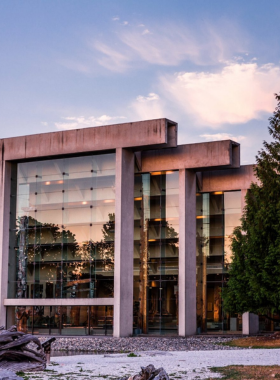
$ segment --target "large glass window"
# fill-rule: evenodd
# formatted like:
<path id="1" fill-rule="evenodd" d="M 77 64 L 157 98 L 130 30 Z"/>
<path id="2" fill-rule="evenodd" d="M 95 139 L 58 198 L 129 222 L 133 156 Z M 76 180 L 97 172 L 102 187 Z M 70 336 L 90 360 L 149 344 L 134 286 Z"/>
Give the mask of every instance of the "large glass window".
<path id="1" fill-rule="evenodd" d="M 18 331 L 33 334 L 40 334 L 77 336 L 86 335 L 112 335 L 113 331 L 113 306 L 32 306 L 8 307 L 9 323 L 17 326 Z"/>
<path id="2" fill-rule="evenodd" d="M 227 279 L 227 270 L 231 260 L 231 236 L 234 228 L 240 224 L 241 212 L 241 191 L 232 191 L 228 192 L 216 191 L 218 192 L 197 194 L 197 200 L 196 204 L 197 210 L 197 289 L 197 321 L 198 331 L 221 331 L 230 330 L 235 331 L 240 329 L 241 321 L 241 316 L 235 315 L 230 315 L 223 312 L 221 294 L 221 290 Z"/>
<path id="3" fill-rule="evenodd" d="M 134 307 L 133 311 L 134 317 L 134 333 L 154 333 L 158 334 L 177 333 L 178 323 L 178 261 L 179 215 L 179 195 L 178 172 L 169 171 L 135 175 L 135 200 L 134 217 L 135 221 L 134 236 Z"/>
<path id="4" fill-rule="evenodd" d="M 113 297 L 114 257 L 115 191 L 115 153 L 31 162 L 19 163 L 12 179 L 12 183 L 16 182 L 16 186 L 12 186 L 12 204 L 11 211 L 13 209 L 10 246 L 9 298 L 82 298 Z"/>

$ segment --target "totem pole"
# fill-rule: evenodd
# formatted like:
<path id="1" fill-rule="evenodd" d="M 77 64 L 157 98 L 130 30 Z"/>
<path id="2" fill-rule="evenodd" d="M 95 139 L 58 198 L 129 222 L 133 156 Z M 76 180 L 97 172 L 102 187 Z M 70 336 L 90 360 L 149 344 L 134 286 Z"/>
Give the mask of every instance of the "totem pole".
<path id="1" fill-rule="evenodd" d="M 25 298 L 27 295 L 26 271 L 27 267 L 26 244 L 26 229 L 28 225 L 28 217 L 23 215 L 20 219 L 19 228 L 19 254 L 18 261 L 17 284 L 17 298 Z"/>

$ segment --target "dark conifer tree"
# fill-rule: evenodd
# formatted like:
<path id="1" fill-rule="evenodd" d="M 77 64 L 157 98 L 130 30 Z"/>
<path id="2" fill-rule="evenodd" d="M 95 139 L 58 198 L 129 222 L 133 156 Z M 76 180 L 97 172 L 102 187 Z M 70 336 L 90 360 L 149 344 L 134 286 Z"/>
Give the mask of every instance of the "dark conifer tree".
<path id="1" fill-rule="evenodd" d="M 277 320 L 280 316 L 280 94 L 274 94 L 278 103 L 273 115 L 269 120 L 269 132 L 272 137 L 272 142 L 264 141 L 263 146 L 256 158 L 257 163 L 255 170 L 256 182 L 252 183 L 246 197 L 246 204 L 241 221 L 241 226 L 234 229 L 232 241 L 232 261 L 229 267 L 229 280 L 223 292 L 224 305 L 225 311 L 241 313 L 248 311 L 263 314 L 272 319 L 272 314 Z"/>

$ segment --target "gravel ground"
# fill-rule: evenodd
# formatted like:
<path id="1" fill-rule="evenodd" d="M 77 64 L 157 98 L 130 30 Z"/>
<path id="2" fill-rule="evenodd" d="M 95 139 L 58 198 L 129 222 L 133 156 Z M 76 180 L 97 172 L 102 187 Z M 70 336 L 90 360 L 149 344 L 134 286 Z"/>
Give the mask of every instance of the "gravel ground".
<path id="1" fill-rule="evenodd" d="M 52 351 L 88 351 L 98 353 L 115 353 L 141 351 L 191 351 L 226 350 L 235 350 L 239 348 L 224 346 L 220 344 L 233 340 L 230 338 L 202 336 L 197 337 L 179 338 L 168 338 L 142 337 L 120 338 L 107 337 L 97 338 L 81 338 L 83 337 L 75 338 L 57 338 L 55 342 L 52 345 Z M 39 338 L 44 342 L 47 338 Z"/>
<path id="2" fill-rule="evenodd" d="M 137 352 L 138 357 L 129 357 L 125 354 L 85 355 L 58 357 L 52 358 L 51 363 L 44 372 L 38 372 L 28 375 L 30 380 L 36 379 L 45 380 L 63 379 L 68 380 L 98 380 L 105 379 L 112 380 L 124 376 L 133 375 L 139 372 L 141 366 L 146 366 L 151 363 L 157 368 L 162 367 L 166 370 L 172 380 L 179 379 L 205 379 L 211 375 L 211 377 L 219 377 L 219 375 L 209 371 L 209 367 L 233 365 L 280 365 L 280 349 L 239 349 L 231 351 L 223 350 L 195 351 L 179 352 L 171 351 L 167 352 L 159 351 L 147 351 Z"/>

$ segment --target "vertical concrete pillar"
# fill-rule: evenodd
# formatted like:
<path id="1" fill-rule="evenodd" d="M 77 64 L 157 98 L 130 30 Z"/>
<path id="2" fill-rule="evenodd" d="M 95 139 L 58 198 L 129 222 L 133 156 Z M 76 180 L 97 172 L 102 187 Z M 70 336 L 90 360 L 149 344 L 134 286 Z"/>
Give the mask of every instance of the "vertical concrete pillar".
<path id="1" fill-rule="evenodd" d="M 181 169 L 179 172 L 179 252 L 179 335 L 184 336 L 196 334 L 196 177 L 195 173 L 189 170 Z"/>
<path id="2" fill-rule="evenodd" d="M 133 250 L 134 228 L 134 154 L 132 151 L 120 148 L 116 148 L 116 172 L 115 197 L 116 201 L 115 212 L 115 259 L 114 282 L 114 336 L 118 337 L 131 335 L 133 331 Z"/>
<path id="3" fill-rule="evenodd" d="M 11 173 L 11 164 L 4 161 L 0 161 L 1 166 L 0 169 L 0 236 L 0 274 L 1 272 L 0 281 L 0 325 L 6 326 L 6 307 L 4 307 L 4 300 L 8 295 L 8 281 L 9 249 L 10 207 L 10 193 L 11 179 L 10 181 Z"/>

